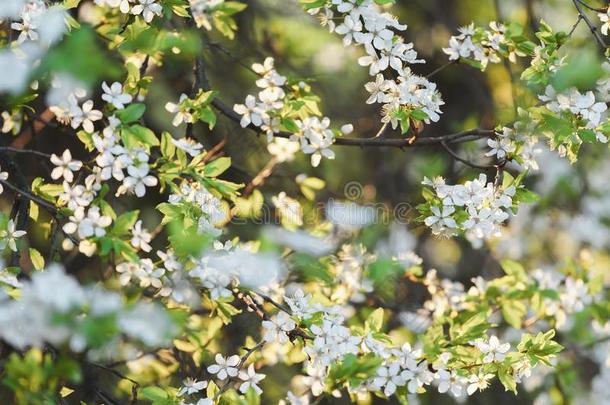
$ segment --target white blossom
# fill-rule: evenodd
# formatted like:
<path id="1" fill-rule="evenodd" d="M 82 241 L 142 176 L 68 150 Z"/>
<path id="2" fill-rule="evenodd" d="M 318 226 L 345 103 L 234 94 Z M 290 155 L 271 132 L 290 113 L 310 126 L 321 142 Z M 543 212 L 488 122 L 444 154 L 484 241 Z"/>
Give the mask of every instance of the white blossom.
<path id="1" fill-rule="evenodd" d="M 52 170 L 51 175 L 51 179 L 57 180 L 63 177 L 67 182 L 73 182 L 74 177 L 72 172 L 80 170 L 82 166 L 82 162 L 77 160 L 73 160 L 70 150 L 66 149 L 62 154 L 61 158 L 55 154 L 52 154 L 50 160 L 56 167 Z"/>
<path id="2" fill-rule="evenodd" d="M 238 370 L 237 365 L 239 364 L 240 360 L 239 356 L 235 355 L 225 358 L 222 354 L 218 353 L 215 357 L 215 364 L 207 367 L 207 371 L 212 374 L 215 374 L 219 380 L 224 380 L 230 377 L 236 377 L 238 374 Z"/>
<path id="3" fill-rule="evenodd" d="M 152 187 L 156 186 L 158 182 L 157 178 L 149 174 L 149 166 L 146 164 L 142 164 L 138 166 L 130 166 L 127 168 L 128 176 L 124 180 L 122 185 L 117 192 L 117 196 L 126 191 L 132 192 L 138 197 L 143 197 L 146 193 L 146 187 Z"/>
<path id="4" fill-rule="evenodd" d="M 134 248 L 141 249 L 146 252 L 150 252 L 153 248 L 149 244 L 152 238 L 152 236 L 146 229 L 142 228 L 142 221 L 138 220 L 134 225 L 133 229 L 131 231 L 132 235 L 131 244 Z"/>
<path id="5" fill-rule="evenodd" d="M 496 336 L 491 336 L 488 342 L 483 341 L 479 341 L 475 342 L 476 347 L 484 354 L 483 362 L 486 363 L 498 362 L 502 362 L 506 356 L 506 352 L 510 349 L 510 343 L 505 343 L 501 344 L 499 340 Z"/>
<path id="6" fill-rule="evenodd" d="M 177 148 L 182 150 L 191 156 L 194 157 L 200 154 L 203 150 L 203 145 L 190 138 L 182 138 L 177 140 L 172 137 L 171 141 Z"/>
<path id="7" fill-rule="evenodd" d="M 122 84 L 118 82 L 114 82 L 109 86 L 103 81 L 102 87 L 104 94 L 100 97 L 105 101 L 111 104 L 118 109 L 124 109 L 126 104 L 129 104 L 132 100 L 132 96 L 129 94 L 123 92 L 123 88 Z"/>
<path id="8" fill-rule="evenodd" d="M 257 126 L 261 126 L 263 122 L 263 113 L 259 106 L 257 105 L 256 100 L 253 95 L 248 95 L 245 100 L 245 104 L 236 104 L 234 107 L 234 111 L 238 114 L 242 115 L 241 119 L 240 124 L 244 128 L 251 124 Z"/>
<path id="9" fill-rule="evenodd" d="M 13 219 L 9 219 L 5 229 L 0 231 L 0 249 L 4 249 L 8 246 L 12 251 L 17 252 L 16 240 L 26 235 L 26 231 L 22 230 L 17 230 L 16 225 Z"/>
<path id="10" fill-rule="evenodd" d="M 468 380 L 469 384 L 466 391 L 468 395 L 474 394 L 477 390 L 482 391 L 486 389 L 489 385 L 489 381 L 495 376 L 492 374 L 486 374 L 481 372 L 478 374 L 472 374 Z"/>
<path id="11" fill-rule="evenodd" d="M 238 375 L 239 379 L 243 381 L 240 385 L 238 390 L 242 393 L 246 393 L 251 387 L 254 391 L 258 395 L 262 394 L 262 390 L 257 384 L 266 377 L 265 375 L 256 373 L 255 369 L 253 364 L 250 364 L 247 370 L 241 370 Z"/>
<path id="12" fill-rule="evenodd" d="M 191 108 L 186 105 L 189 99 L 187 95 L 183 93 L 180 97 L 178 104 L 170 102 L 166 103 L 165 108 L 169 113 L 176 114 L 172 122 L 172 125 L 177 127 L 183 123 L 194 123 L 194 118 L 191 112 Z"/>
<path id="13" fill-rule="evenodd" d="M 195 379 L 188 377 L 183 382 L 183 384 L 177 394 L 179 396 L 187 395 L 191 395 L 199 392 L 207 387 L 208 383 L 207 381 L 199 381 Z"/>
<path id="14" fill-rule="evenodd" d="M 283 312 L 281 312 L 271 319 L 263 321 L 262 324 L 264 331 L 263 339 L 268 342 L 278 341 L 280 343 L 287 343 L 289 339 L 288 333 L 292 331 L 296 328 L 296 323 L 291 319 L 289 315 Z"/>
<path id="15" fill-rule="evenodd" d="M 102 119 L 103 115 L 101 111 L 93 109 L 94 105 L 92 100 L 87 100 L 81 106 L 75 105 L 70 106 L 70 112 L 71 122 L 72 128 L 77 129 L 82 125 L 82 127 L 86 132 L 90 133 L 94 133 L 94 126 L 93 122 Z"/>
<path id="16" fill-rule="evenodd" d="M 598 16 L 601 22 L 603 23 L 600 29 L 603 35 L 608 35 L 608 32 L 610 28 L 610 10 L 605 13 L 598 13 Z"/>
<path id="17" fill-rule="evenodd" d="M 161 5 L 156 2 L 158 0 L 136 0 L 140 2 L 131 8 L 131 14 L 137 15 L 141 14 L 146 22 L 150 23 L 155 15 L 160 16 L 162 15 L 162 9 Z"/>

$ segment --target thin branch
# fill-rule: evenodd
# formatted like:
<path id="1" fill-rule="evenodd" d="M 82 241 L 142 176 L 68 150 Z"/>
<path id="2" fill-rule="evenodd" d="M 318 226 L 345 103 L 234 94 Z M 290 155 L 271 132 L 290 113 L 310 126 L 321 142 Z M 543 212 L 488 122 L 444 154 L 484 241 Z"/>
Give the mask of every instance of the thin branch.
<path id="1" fill-rule="evenodd" d="M 30 201 L 34 202 L 44 208 L 53 216 L 58 220 L 58 226 L 61 226 L 61 221 L 59 221 L 60 213 L 56 206 L 41 198 L 27 191 L 25 191 L 10 183 L 4 180 L 0 180 L 0 184 L 8 188 Z M 67 234 L 62 230 L 65 236 L 71 241 L 76 244 L 78 244 L 78 240 L 77 240 L 71 235 Z"/>
<path id="2" fill-rule="evenodd" d="M 138 382 L 124 375 L 118 371 L 110 367 L 101 364 L 95 363 L 87 363 L 95 367 L 105 371 L 121 379 L 126 380 L 132 383 L 131 395 L 131 399 L 130 404 L 132 405 L 136 403 L 138 399 L 138 388 L 141 386 Z"/>
<path id="3" fill-rule="evenodd" d="M 339 137 L 335 139 L 334 145 L 368 147 L 395 147 L 399 148 L 414 147 L 438 144 L 442 142 L 450 143 L 465 142 L 477 139 L 495 136 L 495 131 L 477 128 L 437 137 L 418 137 L 414 142 L 410 142 L 409 139 L 401 138 L 403 139 L 371 138 L 353 138 Z M 212 106 L 228 118 L 237 123 L 241 122 L 241 117 L 236 113 L 227 105 L 216 97 L 212 102 Z M 294 134 L 286 132 L 274 133 L 274 137 L 289 138 Z M 261 129 L 251 124 L 246 128 L 248 128 L 258 133 L 262 133 Z"/>
<path id="4" fill-rule="evenodd" d="M 577 0 L 581 5 L 590 10 L 593 11 L 600 13 L 604 13 L 607 11 L 607 7 L 605 8 L 598 8 L 591 6 L 582 0 Z"/>
<path id="5" fill-rule="evenodd" d="M 592 34 L 595 38 L 601 48 L 605 50 L 607 46 L 604 40 L 601 36 L 596 26 L 592 22 L 589 18 L 584 12 L 582 8 L 583 3 L 579 0 L 572 0 L 572 1 L 578 12 L 589 28 Z"/>
<path id="6" fill-rule="evenodd" d="M 525 5 L 527 16 L 527 20 L 530 27 L 533 32 L 537 32 L 539 29 L 539 25 L 535 16 L 534 9 L 534 0 L 525 0 Z"/>
<path id="7" fill-rule="evenodd" d="M 22 149 L 9 146 L 2 146 L 4 147 L 0 147 L 0 152 L 7 152 L 21 154 L 30 154 L 42 157 L 49 159 L 51 158 L 51 155 L 49 154 L 34 150 L 30 149 Z"/>
<path id="8" fill-rule="evenodd" d="M 207 153 L 203 159 L 202 161 L 204 164 L 209 162 L 219 154 L 226 144 L 228 139 L 224 138 L 222 140 L 211 149 L 207 151 Z"/>
<path id="9" fill-rule="evenodd" d="M 0 180 L 0 184 L 6 187 L 23 196 L 29 200 L 34 202 L 43 207 L 53 215 L 58 215 L 58 209 L 54 205 L 39 197 L 35 195 L 23 190 L 4 180 Z"/>
<path id="10" fill-rule="evenodd" d="M 265 181 L 273 172 L 279 161 L 274 157 L 269 160 L 265 166 L 252 180 L 245 189 L 242 196 L 249 196 L 253 192 L 255 188 L 263 184 Z"/>
<path id="11" fill-rule="evenodd" d="M 582 15 L 580 14 L 579 13 L 577 20 L 572 27 L 568 34 L 568 37 L 571 37 L 578 26 L 583 19 Z"/>
<path id="12" fill-rule="evenodd" d="M 287 313 L 288 315 L 292 315 L 292 311 L 287 307 L 277 302 L 270 297 L 264 294 L 257 291 L 253 291 L 254 293 L 260 297 L 266 302 L 270 303 L 278 309 L 282 311 Z"/>
<path id="13" fill-rule="evenodd" d="M 453 60 L 442 65 L 427 75 L 425 77 L 429 79 L 444 70 L 448 67 L 453 65 L 459 63 L 459 60 Z"/>
<path id="14" fill-rule="evenodd" d="M 95 388 L 95 392 L 96 394 L 103 402 L 104 403 L 108 405 L 119 405 L 121 404 L 108 393 L 98 388 Z"/>
<path id="15" fill-rule="evenodd" d="M 388 121 L 383 124 L 379 130 L 375 135 L 374 138 L 385 138 L 385 135 L 389 127 L 390 122 Z"/>
<path id="16" fill-rule="evenodd" d="M 453 151 L 445 142 L 441 142 L 441 146 L 456 160 L 468 166 L 479 169 L 485 170 L 498 167 L 495 165 L 481 165 L 471 162 L 467 159 L 463 158 Z"/>

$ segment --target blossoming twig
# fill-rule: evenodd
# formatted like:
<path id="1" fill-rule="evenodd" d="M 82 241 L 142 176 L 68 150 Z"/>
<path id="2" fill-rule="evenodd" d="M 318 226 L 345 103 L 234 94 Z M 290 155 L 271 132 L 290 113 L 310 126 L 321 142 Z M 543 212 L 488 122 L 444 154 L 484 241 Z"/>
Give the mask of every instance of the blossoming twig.
<path id="1" fill-rule="evenodd" d="M 247 350 L 247 352 L 241 357 L 239 362 L 236 368 L 241 371 L 245 363 L 251 355 L 262 348 L 266 342 L 263 340 L 258 343 L 258 344 L 251 348 Z M 229 377 L 225 383 L 220 387 L 219 391 L 215 394 L 214 399 L 215 400 L 224 392 L 228 389 L 233 379 Z"/>

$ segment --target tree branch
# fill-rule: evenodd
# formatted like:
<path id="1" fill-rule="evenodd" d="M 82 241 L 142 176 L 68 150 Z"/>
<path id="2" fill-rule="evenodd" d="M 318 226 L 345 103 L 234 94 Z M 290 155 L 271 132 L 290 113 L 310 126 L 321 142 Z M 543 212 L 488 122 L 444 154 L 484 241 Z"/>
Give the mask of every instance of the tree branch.
<path id="1" fill-rule="evenodd" d="M 479 169 L 485 170 L 498 167 L 495 165 L 481 165 L 471 162 L 470 161 L 466 159 L 461 157 L 450 148 L 445 142 L 441 142 L 441 146 L 456 160 L 468 166 Z"/>
<path id="2" fill-rule="evenodd" d="M 30 149 L 22 149 L 9 146 L 2 146 L 4 147 L 0 147 L 0 152 L 7 152 L 21 154 L 30 154 L 42 157 L 49 159 L 51 158 L 51 155 L 46 153 Z"/>
<path id="3" fill-rule="evenodd" d="M 599 33 L 598 29 L 584 12 L 582 8 L 583 2 L 580 0 L 572 0 L 572 1 L 578 12 L 589 28 L 592 34 L 602 49 L 605 50 L 607 46 L 604 40 Z"/>
<path id="4" fill-rule="evenodd" d="M 442 142 L 451 143 L 465 142 L 477 139 L 495 136 L 495 131 L 477 128 L 437 137 L 419 137 L 412 143 L 407 138 L 397 139 L 391 139 L 379 137 L 369 138 L 353 138 L 339 137 L 335 139 L 334 145 L 368 147 L 396 147 L 400 148 L 424 146 L 438 144 Z M 228 118 L 237 123 L 241 122 L 241 117 L 220 99 L 216 98 L 212 102 L 212 106 Z M 286 138 L 290 138 L 294 134 L 286 132 L 281 132 L 274 134 L 275 137 Z M 262 133 L 262 130 L 254 125 L 250 124 L 246 128 L 250 129 L 258 133 Z"/>
<path id="5" fill-rule="evenodd" d="M 30 201 L 34 202 L 47 210 L 58 222 L 58 227 L 62 225 L 59 219 L 61 215 L 59 211 L 56 206 L 41 198 L 33 194 L 28 191 L 23 190 L 16 186 L 4 180 L 0 180 L 0 184 L 10 189 L 22 197 Z M 65 236 L 73 242 L 73 243 L 78 244 L 78 240 L 76 240 L 73 236 L 66 234 L 62 231 Z"/>
<path id="6" fill-rule="evenodd" d="M 588 4 L 582 0 L 577 0 L 581 5 L 590 10 L 593 11 L 600 13 L 604 13 L 607 11 L 607 7 L 605 8 L 599 8 L 593 7 Z"/>

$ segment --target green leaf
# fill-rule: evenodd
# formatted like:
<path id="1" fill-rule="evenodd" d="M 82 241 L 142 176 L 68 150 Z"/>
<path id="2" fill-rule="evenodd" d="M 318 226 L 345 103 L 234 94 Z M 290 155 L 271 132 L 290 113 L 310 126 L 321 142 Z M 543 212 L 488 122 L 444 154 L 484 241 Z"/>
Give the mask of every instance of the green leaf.
<path id="1" fill-rule="evenodd" d="M 121 136 L 124 143 L 128 148 L 132 148 L 140 145 L 148 148 L 152 146 L 159 146 L 160 144 L 159 140 L 156 136 L 153 131 L 145 127 L 136 124 L 129 127 L 124 128 L 121 132 Z"/>
<path id="2" fill-rule="evenodd" d="M 450 329 L 450 335 L 453 337 L 452 344 L 463 344 L 482 337 L 491 326 L 491 324 L 487 322 L 487 316 L 484 310 L 471 316 L 461 325 L 457 324 L 452 326 Z"/>
<path id="3" fill-rule="evenodd" d="M 132 123 L 140 119 L 143 115 L 146 109 L 145 105 L 141 103 L 135 103 L 137 104 L 132 104 L 126 107 L 125 109 L 117 111 L 116 114 L 121 121 L 121 122 L 125 124 Z"/>
<path id="4" fill-rule="evenodd" d="M 33 248 L 29 248 L 29 255 L 33 265 L 36 270 L 43 270 L 45 266 L 45 261 L 41 253 L 37 250 Z"/>
<path id="5" fill-rule="evenodd" d="M 166 158 L 171 160 L 175 154 L 176 148 L 173 142 L 172 141 L 173 138 L 170 133 L 166 132 L 163 132 L 161 136 L 161 147 L 160 147 L 162 155 Z"/>
<path id="6" fill-rule="evenodd" d="M 517 395 L 516 382 L 513 373 L 512 367 L 501 367 L 498 371 L 498 377 L 500 381 L 503 385 L 507 391 L 511 391 Z"/>
<path id="7" fill-rule="evenodd" d="M 597 138 L 595 133 L 593 130 L 587 129 L 582 129 L 578 131 L 578 135 L 582 141 L 589 143 L 593 143 L 597 142 Z"/>
<path id="8" fill-rule="evenodd" d="M 302 181 L 302 185 L 311 188 L 315 190 L 322 190 L 325 186 L 326 185 L 325 181 L 319 178 L 313 177 L 307 177 Z"/>
<path id="9" fill-rule="evenodd" d="M 93 141 L 92 134 L 82 130 L 81 130 L 77 132 L 77 136 L 79 139 L 84 145 L 86 149 L 90 152 L 94 149 L 94 145 Z"/>
<path id="10" fill-rule="evenodd" d="M 251 195 L 245 198 L 237 197 L 235 200 L 234 205 L 236 212 L 236 216 L 243 218 L 259 218 L 261 214 L 264 203 L 264 199 L 262 193 L 258 189 L 254 189 Z"/>
<path id="11" fill-rule="evenodd" d="M 374 375 L 376 371 L 382 363 L 382 359 L 371 354 L 359 357 L 353 354 L 347 354 L 340 363 L 332 364 L 327 380 L 327 384 L 332 388 L 336 387 L 344 382 L 348 382 L 350 386 L 355 387 L 367 379 Z"/>
<path id="12" fill-rule="evenodd" d="M 326 0 L 300 0 L 301 3 L 305 9 L 306 10 L 314 9 L 319 8 L 325 5 L 326 4 Z"/>
<path id="13" fill-rule="evenodd" d="M 121 236 L 127 234 L 132 229 L 138 218 L 139 210 L 135 210 L 121 215 L 115 220 L 114 225 L 112 229 L 112 234 L 116 236 Z"/>
<path id="14" fill-rule="evenodd" d="M 505 259 L 500 262 L 503 269 L 507 275 L 513 276 L 518 279 L 527 279 L 527 276 L 523 267 L 520 263 L 511 260 Z"/>
<path id="15" fill-rule="evenodd" d="M 82 1 L 80 0 L 64 0 L 63 5 L 63 6 L 65 9 L 69 9 L 76 8 L 79 4 Z"/>
<path id="16" fill-rule="evenodd" d="M 200 109 L 199 112 L 199 120 L 209 124 L 209 130 L 213 129 L 216 123 L 217 119 L 216 115 L 213 111 L 209 106 Z"/>
<path id="17" fill-rule="evenodd" d="M 289 118 L 281 119 L 281 123 L 289 132 L 296 133 L 300 132 L 300 130 L 298 126 L 294 120 Z"/>
<path id="18" fill-rule="evenodd" d="M 203 172 L 204 176 L 211 177 L 217 177 L 228 169 L 231 165 L 231 158 L 227 157 L 221 157 L 210 162 L 205 165 Z"/>
<path id="19" fill-rule="evenodd" d="M 141 394 L 143 397 L 152 401 L 158 401 L 166 399 L 169 397 L 166 391 L 161 388 L 156 386 L 152 386 L 150 387 L 146 387 L 141 390 Z"/>
<path id="20" fill-rule="evenodd" d="M 523 319 L 527 313 L 527 306 L 522 302 L 518 300 L 510 299 L 512 300 L 505 300 L 502 304 L 502 314 L 507 323 L 516 329 L 521 329 L 523 321 Z"/>
<path id="21" fill-rule="evenodd" d="M 527 204 L 535 203 L 539 201 L 540 201 L 540 196 L 534 192 L 526 189 L 524 188 L 519 188 L 518 190 L 517 188 L 515 195 L 513 199 L 513 202 L 522 203 L 529 203 Z"/>
<path id="22" fill-rule="evenodd" d="M 235 14 L 242 11 L 247 8 L 247 4 L 235 1 L 227 1 L 225 2 L 219 6 L 219 9 L 226 13 L 230 15 Z"/>
<path id="23" fill-rule="evenodd" d="M 421 110 L 417 109 L 410 112 L 410 115 L 413 119 L 421 121 L 425 120 L 429 118 L 428 114 Z"/>
<path id="24" fill-rule="evenodd" d="M 233 316 L 237 315 L 242 312 L 241 310 L 228 303 L 223 302 L 218 300 L 216 303 L 218 311 L 218 314 L 225 325 L 230 323 L 233 317 Z"/>
<path id="25" fill-rule="evenodd" d="M 181 207 L 173 204 L 166 203 L 162 203 L 157 206 L 158 210 L 164 214 L 161 224 L 164 225 L 169 223 L 173 221 L 179 220 L 182 218 L 183 214 Z"/>
<path id="26" fill-rule="evenodd" d="M 383 308 L 378 308 L 369 315 L 365 322 L 365 327 L 369 330 L 375 332 L 380 332 L 382 328 L 383 324 L 384 316 L 384 312 Z"/>

